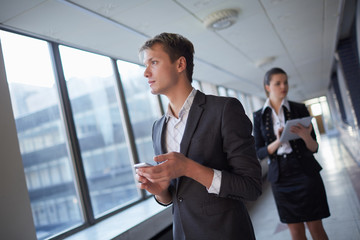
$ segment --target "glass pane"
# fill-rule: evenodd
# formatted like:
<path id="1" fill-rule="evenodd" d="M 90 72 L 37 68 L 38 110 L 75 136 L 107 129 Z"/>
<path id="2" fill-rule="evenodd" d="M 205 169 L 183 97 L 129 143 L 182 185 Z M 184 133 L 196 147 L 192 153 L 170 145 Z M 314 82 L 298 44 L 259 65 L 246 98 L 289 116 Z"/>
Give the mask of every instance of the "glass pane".
<path id="1" fill-rule="evenodd" d="M 326 98 L 327 97 L 320 97 L 321 105 L 322 110 L 325 124 L 325 127 L 327 131 L 335 129 L 335 127 L 332 119 L 331 116 L 328 104 Z"/>
<path id="2" fill-rule="evenodd" d="M 22 36 L 0 31 L 0 36 L 3 49 L 6 71 L 10 91 L 20 147 L 29 194 L 31 202 L 32 211 L 38 239 L 44 239 L 79 225 L 83 223 L 83 219 L 73 173 L 74 167 L 69 153 L 67 139 L 64 128 L 64 123 L 60 112 L 58 93 L 54 78 L 48 47 L 46 42 Z"/>
<path id="3" fill-rule="evenodd" d="M 169 102 L 168 98 L 166 96 L 162 95 L 160 95 L 162 107 L 164 113 L 166 113 L 168 108 Z"/>
<path id="4" fill-rule="evenodd" d="M 237 92 L 236 91 L 232 89 L 228 89 L 227 92 L 228 96 L 231 97 L 237 98 L 238 96 L 237 97 Z"/>
<path id="5" fill-rule="evenodd" d="M 193 80 L 192 82 L 192 86 L 196 89 L 201 91 L 202 90 L 200 81 L 196 80 Z"/>
<path id="6" fill-rule="evenodd" d="M 150 93 L 150 88 L 147 83 L 147 79 L 143 75 L 145 68 L 141 66 L 123 61 L 118 60 L 117 63 L 123 85 L 130 118 L 133 129 L 140 162 L 146 162 L 153 163 L 154 152 L 153 149 L 151 132 L 154 121 L 160 117 L 159 103 L 156 96 Z"/>
<path id="7" fill-rule="evenodd" d="M 314 115 L 312 116 L 317 116 L 322 114 L 322 110 L 321 105 L 320 103 L 315 103 L 311 105 L 310 104 L 312 114 Z"/>
<path id="8" fill-rule="evenodd" d="M 218 86 L 217 90 L 218 88 L 218 92 L 219 96 L 227 96 L 226 88 L 222 87 L 223 86 Z"/>
<path id="9" fill-rule="evenodd" d="M 116 83 L 110 59 L 106 57 L 75 49 L 63 46 L 60 46 L 60 53 L 69 94 L 78 138 L 92 205 L 95 217 L 102 215 L 113 208 L 117 208 L 139 198 L 139 193 L 136 187 L 129 151 L 122 124 L 119 103 L 116 96 Z"/>
<path id="10" fill-rule="evenodd" d="M 237 91 L 237 95 L 239 100 L 242 104 L 244 108 L 245 112 L 248 115 L 246 116 L 250 116 L 251 115 L 251 111 L 249 105 L 245 94 L 238 92 Z M 250 119 L 252 119 L 251 117 Z"/>

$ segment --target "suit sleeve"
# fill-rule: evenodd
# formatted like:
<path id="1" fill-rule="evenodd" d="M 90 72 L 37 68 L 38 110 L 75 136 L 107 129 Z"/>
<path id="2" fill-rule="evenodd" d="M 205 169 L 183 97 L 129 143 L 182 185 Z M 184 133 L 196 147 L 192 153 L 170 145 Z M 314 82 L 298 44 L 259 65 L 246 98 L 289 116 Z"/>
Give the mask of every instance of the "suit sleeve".
<path id="1" fill-rule="evenodd" d="M 221 126 L 223 142 L 223 148 L 226 153 L 228 163 L 230 166 L 230 171 L 224 170 L 222 172 L 222 176 L 221 187 L 219 195 L 221 197 L 227 197 L 237 199 L 241 199 L 254 200 L 261 195 L 261 167 L 256 155 L 255 148 L 255 142 L 252 133 L 252 124 L 248 117 L 247 117 L 241 104 L 236 98 L 230 98 L 226 103 L 222 113 L 222 122 Z"/>
<path id="2" fill-rule="evenodd" d="M 253 114 L 254 118 L 254 129 L 255 147 L 258 159 L 263 159 L 269 155 L 267 149 L 267 144 L 266 144 L 261 132 L 261 116 L 260 112 L 257 112 Z"/>

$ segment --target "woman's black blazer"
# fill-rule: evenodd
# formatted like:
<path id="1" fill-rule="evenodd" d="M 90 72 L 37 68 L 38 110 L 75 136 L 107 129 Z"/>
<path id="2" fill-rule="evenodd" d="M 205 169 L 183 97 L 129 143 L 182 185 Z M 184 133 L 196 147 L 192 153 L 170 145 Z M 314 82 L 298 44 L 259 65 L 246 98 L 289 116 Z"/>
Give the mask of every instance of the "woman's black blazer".
<path id="1" fill-rule="evenodd" d="M 253 113 L 254 121 L 254 130 L 253 132 L 255 140 L 255 145 L 258 158 L 261 159 L 268 157 L 269 170 L 268 171 L 268 180 L 271 182 L 277 182 L 279 175 L 279 169 L 277 153 L 276 151 L 274 154 L 269 155 L 267 149 L 268 144 L 276 140 L 276 136 L 273 130 L 272 111 L 268 106 L 262 113 L 262 108 L 257 111 Z M 306 147 L 305 142 L 301 139 L 294 140 L 289 141 L 294 153 L 298 159 L 306 175 L 315 175 L 319 173 L 322 168 L 319 164 L 314 157 L 312 152 Z M 285 121 L 292 119 L 300 118 L 304 117 L 309 116 L 309 112 L 304 104 L 289 101 L 290 111 L 288 111 L 284 106 Z M 311 136 L 316 140 L 315 132 L 313 129 Z"/>

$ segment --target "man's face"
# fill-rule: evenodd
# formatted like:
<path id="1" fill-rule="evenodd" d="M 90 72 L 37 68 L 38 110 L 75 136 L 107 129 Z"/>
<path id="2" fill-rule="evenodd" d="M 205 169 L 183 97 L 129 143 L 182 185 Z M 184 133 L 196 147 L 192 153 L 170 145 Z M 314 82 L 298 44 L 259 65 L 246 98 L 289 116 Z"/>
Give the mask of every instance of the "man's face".
<path id="1" fill-rule="evenodd" d="M 144 72 L 144 76 L 148 79 L 148 82 L 150 86 L 152 94 L 160 94 L 167 95 L 172 88 L 177 83 L 179 74 L 177 70 L 177 61 L 172 63 L 169 56 L 163 49 L 162 44 L 155 44 L 149 49 L 144 50 L 144 64 L 146 68 Z"/>

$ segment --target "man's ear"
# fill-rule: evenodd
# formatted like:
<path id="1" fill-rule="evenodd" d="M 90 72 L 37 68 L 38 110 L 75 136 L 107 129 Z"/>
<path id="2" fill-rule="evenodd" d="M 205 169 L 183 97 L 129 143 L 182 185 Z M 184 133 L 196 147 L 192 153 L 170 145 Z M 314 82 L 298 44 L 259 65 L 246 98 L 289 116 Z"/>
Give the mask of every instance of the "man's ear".
<path id="1" fill-rule="evenodd" d="M 182 56 L 177 60 L 177 68 L 179 72 L 181 72 L 185 70 L 186 70 L 187 62 L 186 63 L 186 58 Z"/>

